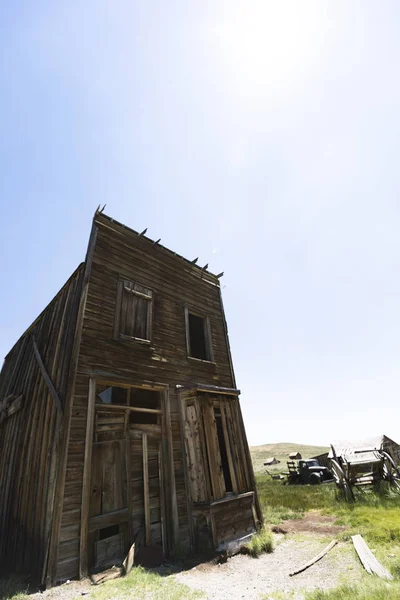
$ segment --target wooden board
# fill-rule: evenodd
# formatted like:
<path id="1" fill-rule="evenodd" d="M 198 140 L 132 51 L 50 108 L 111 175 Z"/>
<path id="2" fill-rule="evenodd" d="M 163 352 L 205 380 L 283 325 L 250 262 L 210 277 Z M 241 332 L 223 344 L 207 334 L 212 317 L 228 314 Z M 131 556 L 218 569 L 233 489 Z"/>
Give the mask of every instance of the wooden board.
<path id="1" fill-rule="evenodd" d="M 389 580 L 393 580 L 393 576 L 382 566 L 373 554 L 369 548 L 365 541 L 361 535 L 356 535 L 352 537 L 353 544 L 362 564 L 366 571 L 370 574 L 376 574 L 381 578 Z"/>

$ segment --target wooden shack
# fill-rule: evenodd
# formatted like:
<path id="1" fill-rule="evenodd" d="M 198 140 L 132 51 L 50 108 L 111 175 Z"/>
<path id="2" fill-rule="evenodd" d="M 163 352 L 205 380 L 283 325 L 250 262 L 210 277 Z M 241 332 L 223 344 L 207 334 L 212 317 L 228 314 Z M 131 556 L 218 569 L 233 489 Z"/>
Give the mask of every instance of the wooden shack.
<path id="1" fill-rule="evenodd" d="M 47 585 L 84 576 L 89 572 L 121 561 L 134 541 L 136 549 L 147 548 L 153 556 L 173 558 L 176 552 L 226 548 L 255 531 L 262 519 L 257 497 L 254 476 L 238 398 L 218 277 L 145 236 L 134 231 L 98 211 L 94 217 L 85 262 L 79 266 L 52 301 L 16 343 L 6 357 L 0 377 L 0 557 L 3 568 L 28 573 L 34 581 Z"/>

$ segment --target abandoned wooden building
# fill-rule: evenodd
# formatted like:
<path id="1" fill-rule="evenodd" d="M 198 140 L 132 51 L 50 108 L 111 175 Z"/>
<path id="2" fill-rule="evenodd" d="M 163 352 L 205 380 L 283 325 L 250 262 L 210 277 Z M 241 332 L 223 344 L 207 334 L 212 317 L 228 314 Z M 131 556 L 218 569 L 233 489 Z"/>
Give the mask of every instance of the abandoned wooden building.
<path id="1" fill-rule="evenodd" d="M 98 211 L 94 217 L 86 257 L 64 286 L 8 353 L 0 377 L 0 555 L 2 567 L 30 574 L 33 580 L 48 586 L 65 580 L 85 576 L 90 570 L 116 563 L 123 558 L 133 542 L 137 548 L 151 548 L 156 555 L 173 557 L 177 552 L 221 549 L 255 531 L 262 519 L 255 487 L 254 476 L 235 381 L 218 276 L 147 238 Z"/>

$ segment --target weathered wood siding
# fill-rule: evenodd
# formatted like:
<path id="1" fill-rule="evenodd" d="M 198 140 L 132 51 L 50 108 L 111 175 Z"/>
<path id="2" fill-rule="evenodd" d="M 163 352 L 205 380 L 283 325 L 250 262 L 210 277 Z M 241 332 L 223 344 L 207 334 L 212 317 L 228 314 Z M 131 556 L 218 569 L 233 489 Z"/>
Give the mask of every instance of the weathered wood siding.
<path id="1" fill-rule="evenodd" d="M 98 228 L 89 285 L 73 403 L 57 574 L 57 580 L 77 577 L 79 572 L 79 536 L 89 381 L 89 376 L 124 381 L 131 384 L 156 383 L 166 386 L 170 409 L 170 424 L 167 428 L 167 453 L 172 450 L 173 468 L 166 486 L 170 492 L 166 502 L 168 512 L 166 525 L 169 542 L 175 534 L 175 541 L 186 545 L 189 539 L 189 526 L 183 464 L 183 443 L 181 437 L 177 392 L 175 386 L 196 382 L 230 387 L 234 385 L 227 343 L 218 280 L 209 274 L 102 215 L 94 217 Z M 151 344 L 144 344 L 130 340 L 114 340 L 114 324 L 118 283 L 121 278 L 131 280 L 153 291 L 153 322 Z M 210 318 L 214 363 L 187 358 L 185 320 L 185 304 Z"/>
<path id="2" fill-rule="evenodd" d="M 30 573 L 33 579 L 39 582 L 44 581 L 47 556 L 51 532 L 55 484 L 58 466 L 58 451 L 63 435 L 61 425 L 70 370 L 70 360 L 83 276 L 83 264 L 75 272 L 54 299 L 19 340 L 7 356 L 0 377 L 0 565 L 8 570 L 15 569 Z M 19 411 L 9 413 L 15 397 L 21 398 Z"/>

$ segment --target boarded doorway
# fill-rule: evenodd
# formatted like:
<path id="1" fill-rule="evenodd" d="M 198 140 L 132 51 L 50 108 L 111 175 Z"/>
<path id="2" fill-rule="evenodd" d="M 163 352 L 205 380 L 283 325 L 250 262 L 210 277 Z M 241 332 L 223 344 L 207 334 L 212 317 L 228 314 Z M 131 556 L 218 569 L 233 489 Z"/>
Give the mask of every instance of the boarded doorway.
<path id="1" fill-rule="evenodd" d="M 88 515 L 88 566 L 91 571 L 121 563 L 133 542 L 135 542 L 135 559 L 143 563 L 142 557 L 148 555 L 157 556 L 162 560 L 164 543 L 163 479 L 161 470 L 162 392 L 154 390 L 97 383 L 95 400 Z"/>

